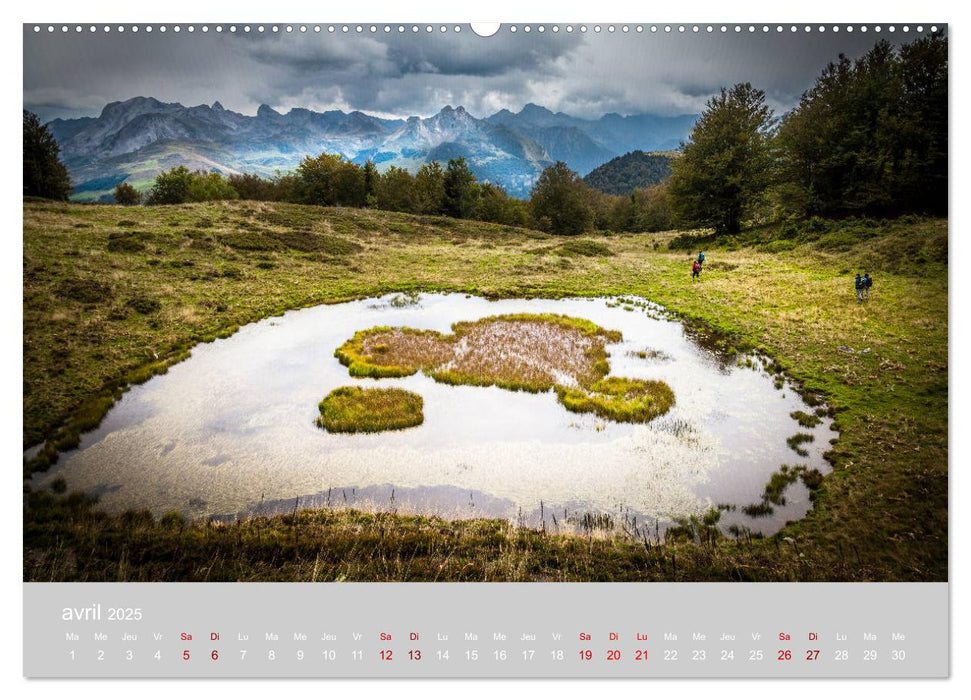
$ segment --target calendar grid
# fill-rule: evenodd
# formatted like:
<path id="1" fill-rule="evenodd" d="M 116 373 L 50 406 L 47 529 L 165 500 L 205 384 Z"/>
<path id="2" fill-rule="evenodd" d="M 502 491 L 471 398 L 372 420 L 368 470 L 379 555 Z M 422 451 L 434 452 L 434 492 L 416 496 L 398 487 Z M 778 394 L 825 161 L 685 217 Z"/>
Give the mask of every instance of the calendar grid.
<path id="1" fill-rule="evenodd" d="M 948 675 L 947 584 L 435 584 L 34 584 L 25 584 L 25 675 L 31 677 L 810 677 L 942 677 Z"/>

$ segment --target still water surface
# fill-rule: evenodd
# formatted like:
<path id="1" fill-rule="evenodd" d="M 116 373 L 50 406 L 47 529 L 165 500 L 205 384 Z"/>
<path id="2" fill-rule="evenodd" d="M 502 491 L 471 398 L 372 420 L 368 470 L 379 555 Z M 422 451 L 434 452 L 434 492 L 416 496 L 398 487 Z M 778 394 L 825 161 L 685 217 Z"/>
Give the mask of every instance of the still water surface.
<path id="1" fill-rule="evenodd" d="M 392 296 L 304 309 L 246 326 L 229 338 L 196 347 L 189 359 L 126 393 L 95 430 L 37 481 L 40 485 L 62 476 L 70 489 L 96 493 L 105 509 L 146 508 L 157 514 L 177 509 L 189 516 L 231 516 L 317 506 L 348 507 L 441 515 L 448 518 L 499 517 L 539 524 L 542 513 L 549 528 L 554 514 L 560 527 L 590 512 L 663 525 L 673 517 L 701 514 L 719 503 L 738 506 L 722 515 L 721 526 L 740 525 L 768 534 L 809 510 L 808 490 L 798 481 L 786 490 L 786 506 L 775 506 L 772 516 L 754 519 L 743 514 L 740 507 L 759 501 L 768 477 L 783 464 L 802 464 L 828 472 L 822 455 L 835 435 L 825 422 L 813 429 L 801 428 L 789 414 L 795 410 L 812 411 L 788 385 L 778 390 L 766 372 L 726 362 L 692 341 L 679 322 L 663 318 L 654 307 L 629 307 L 612 299 L 490 300 L 452 294 L 421 296 L 417 304 L 396 307 Z M 623 342 L 608 345 L 612 376 L 665 380 L 675 392 L 676 404 L 668 414 L 646 425 L 619 424 L 566 411 L 552 393 L 533 394 L 478 387 L 445 386 L 422 375 L 396 379 L 355 380 L 332 354 L 353 332 L 380 324 L 447 331 L 453 322 L 515 312 L 550 312 L 584 318 L 623 334 Z M 425 422 L 417 428 L 379 434 L 331 435 L 314 426 L 318 403 L 332 388 L 352 384 L 409 388 L 424 397 Z M 798 432 L 814 434 L 803 458 L 787 447 L 786 438 Z"/>

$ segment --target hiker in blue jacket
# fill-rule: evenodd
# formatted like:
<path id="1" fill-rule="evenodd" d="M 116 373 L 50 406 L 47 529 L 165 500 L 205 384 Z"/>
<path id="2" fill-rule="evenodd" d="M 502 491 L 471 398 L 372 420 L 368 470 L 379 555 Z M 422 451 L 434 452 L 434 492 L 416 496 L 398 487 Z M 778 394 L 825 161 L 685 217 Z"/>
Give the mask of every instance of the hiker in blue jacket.
<path id="1" fill-rule="evenodd" d="M 855 279 L 855 286 L 857 302 L 862 303 L 864 296 L 864 284 L 862 276 L 857 272 Z"/>
<path id="2" fill-rule="evenodd" d="M 705 260 L 705 256 L 704 252 L 700 251 L 699 252 L 697 260 L 700 265 L 703 265 Z"/>

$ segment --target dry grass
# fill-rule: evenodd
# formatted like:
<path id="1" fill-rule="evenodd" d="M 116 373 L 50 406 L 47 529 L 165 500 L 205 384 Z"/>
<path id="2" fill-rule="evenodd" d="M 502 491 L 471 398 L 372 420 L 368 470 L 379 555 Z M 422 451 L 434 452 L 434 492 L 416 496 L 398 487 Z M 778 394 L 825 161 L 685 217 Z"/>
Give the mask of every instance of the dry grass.
<path id="1" fill-rule="evenodd" d="M 604 342 L 621 340 L 618 332 L 605 330 L 588 321 L 551 314 L 514 314 L 454 324 L 450 335 L 416 329 L 379 327 L 356 333 L 354 337 L 336 350 L 335 354 L 349 369 L 350 375 L 375 377 L 404 376 L 421 371 L 444 383 L 486 386 L 493 385 L 513 390 L 548 391 L 558 384 L 589 385 L 603 377 L 609 370 Z"/>
<path id="2" fill-rule="evenodd" d="M 605 379 L 609 366 L 605 344 L 622 340 L 620 332 L 604 329 L 587 320 L 552 314 L 514 314 L 456 323 L 450 335 L 407 328 L 378 327 L 359 332 L 334 352 L 353 377 L 401 377 L 421 371 L 439 382 L 454 385 L 495 386 L 506 389 L 539 392 L 555 389 L 559 400 L 568 410 L 579 413 L 592 412 L 603 418 L 620 422 L 647 422 L 669 410 L 674 401 L 673 391 L 664 383 L 615 377 Z"/>

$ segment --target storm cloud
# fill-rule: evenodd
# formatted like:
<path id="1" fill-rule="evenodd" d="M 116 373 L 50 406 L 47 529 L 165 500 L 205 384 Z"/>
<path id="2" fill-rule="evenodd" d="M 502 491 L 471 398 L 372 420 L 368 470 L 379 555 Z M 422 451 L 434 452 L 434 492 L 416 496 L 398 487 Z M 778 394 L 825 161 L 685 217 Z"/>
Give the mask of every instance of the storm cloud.
<path id="1" fill-rule="evenodd" d="M 294 108 L 360 110 L 383 117 L 430 116 L 446 105 L 460 106 L 479 118 L 504 108 L 516 111 L 531 102 L 576 116 L 595 118 L 608 113 L 696 114 L 720 87 L 747 80 L 765 91 L 770 105 L 779 113 L 792 107 L 827 63 L 841 55 L 860 56 L 880 38 L 896 43 L 915 38 L 914 33 L 794 32 L 675 32 L 509 32 L 506 28 L 491 38 L 478 37 L 465 26 L 461 33 L 421 32 L 362 32 L 214 32 L 89 32 L 34 32 L 32 24 L 24 26 L 24 106 L 44 119 L 96 116 L 105 104 L 141 95 L 188 105 L 219 102 L 228 109 L 252 115 L 263 102 L 282 112 Z"/>

